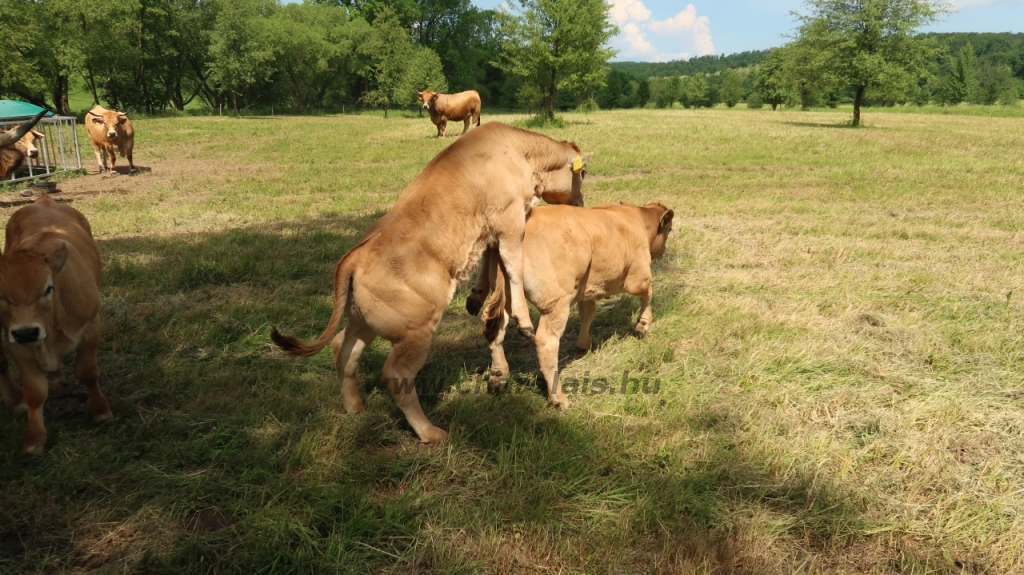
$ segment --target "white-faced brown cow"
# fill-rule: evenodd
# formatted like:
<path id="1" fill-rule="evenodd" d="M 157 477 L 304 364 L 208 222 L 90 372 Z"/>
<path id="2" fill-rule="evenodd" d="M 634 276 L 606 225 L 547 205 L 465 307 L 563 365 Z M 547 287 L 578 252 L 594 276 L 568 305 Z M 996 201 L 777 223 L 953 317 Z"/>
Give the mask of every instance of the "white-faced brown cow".
<path id="1" fill-rule="evenodd" d="M 462 134 L 466 134 L 472 122 L 480 126 L 481 100 L 478 92 L 474 90 L 465 91 L 455 94 L 448 94 L 436 93 L 429 90 L 417 92 L 418 100 L 422 102 L 424 108 L 428 110 L 432 121 L 437 128 L 437 138 L 444 137 L 447 121 L 464 121 L 464 128 Z"/>
<path id="2" fill-rule="evenodd" d="M 111 175 L 116 175 L 116 160 L 115 151 L 128 160 L 129 166 L 129 174 L 135 171 L 133 160 L 134 132 L 132 123 L 124 113 L 106 109 L 96 104 L 85 116 L 89 136 L 95 151 L 100 173 L 106 171 L 109 157 L 109 168 Z"/>
<path id="3" fill-rule="evenodd" d="M 5 333 L 3 345 L 18 367 L 21 383 L 20 389 L 8 378 L 7 361 L 0 347 L 0 391 L 6 404 L 16 412 L 27 411 L 28 420 L 24 442 L 25 453 L 42 454 L 46 440 L 42 408 L 48 394 L 48 383 L 63 380 L 63 357 L 72 351 L 76 352 L 74 372 L 76 378 L 88 391 L 88 408 L 96 422 L 112 418 L 109 406 L 98 385 L 97 349 L 100 337 L 100 257 L 87 220 L 81 213 L 71 207 L 59 204 L 44 194 L 33 203 L 20 209 L 12 215 L 7 225 L 5 250 L 0 257 L 0 317 Z"/>
<path id="4" fill-rule="evenodd" d="M 448 434 L 431 424 L 423 413 L 416 394 L 414 379 L 425 361 L 435 331 L 458 284 L 466 280 L 475 269 L 485 248 L 495 244 L 510 278 L 513 315 L 519 318 L 521 331 L 532 338 L 533 330 L 523 293 L 521 246 L 528 212 L 541 196 L 545 201 L 582 205 L 581 178 L 583 157 L 576 145 L 495 122 L 476 129 L 438 154 L 400 196 L 391 211 L 375 222 L 338 264 L 335 271 L 333 313 L 325 330 L 313 344 L 273 331 L 272 340 L 292 355 L 312 356 L 331 343 L 347 412 L 364 411 L 356 380 L 358 360 L 368 345 L 379 335 L 394 344 L 383 369 L 383 381 L 422 442 L 439 442 Z M 349 321 L 342 333 L 336 333 L 345 316 Z"/>
<path id="5" fill-rule="evenodd" d="M 10 145 L 2 147 L 0 147 L 0 179 L 7 177 L 10 173 L 18 169 L 29 159 L 38 157 L 39 152 L 35 142 L 44 138 L 44 134 L 38 131 L 30 129 L 19 139 Z M 11 133 L 17 133 L 19 126 L 12 127 Z M 0 136 L 6 135 L 9 132 L 0 132 Z"/>
<path id="6" fill-rule="evenodd" d="M 646 334 L 652 321 L 651 302 L 653 291 L 651 260 L 663 256 L 674 213 L 664 206 L 656 203 L 640 207 L 630 205 L 602 204 L 589 209 L 564 206 L 540 206 L 533 211 L 527 223 L 523 245 L 525 294 L 541 313 L 535 340 L 541 371 L 548 385 L 548 400 L 560 408 L 569 408 L 569 402 L 559 383 L 558 372 L 559 341 L 565 329 L 571 306 L 577 303 L 581 324 L 577 347 L 585 351 L 591 348 L 590 327 L 596 312 L 596 301 L 626 292 L 641 299 L 641 310 L 633 332 L 640 338 Z M 505 295 L 508 286 L 502 267 L 489 250 L 484 259 L 493 293 L 485 304 L 485 334 L 490 342 L 492 357 L 489 388 L 496 391 L 503 387 L 509 370 L 502 345 L 509 315 Z"/>

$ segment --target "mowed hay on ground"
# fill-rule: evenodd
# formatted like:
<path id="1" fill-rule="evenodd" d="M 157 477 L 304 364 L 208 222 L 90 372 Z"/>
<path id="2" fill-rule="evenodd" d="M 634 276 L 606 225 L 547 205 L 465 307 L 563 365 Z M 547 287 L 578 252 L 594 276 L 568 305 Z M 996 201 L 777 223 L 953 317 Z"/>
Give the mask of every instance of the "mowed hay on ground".
<path id="1" fill-rule="evenodd" d="M 62 198 L 90 217 L 103 256 L 105 277 L 101 371 L 116 420 L 96 427 L 88 419 L 79 387 L 55 390 L 47 404 L 48 452 L 34 461 L 20 455 L 24 421 L 0 414 L 0 572 L 421 572 L 448 573 L 1012 573 L 1024 571 L 1024 397 L 1021 335 L 1024 304 L 1024 128 L 1018 119 L 866 112 L 864 129 L 842 129 L 843 114 L 679 109 L 567 115 L 568 127 L 547 132 L 596 153 L 584 185 L 587 201 L 664 202 L 677 214 L 667 256 L 655 265 L 654 324 L 642 342 L 628 335 L 639 304 L 627 296 L 600 303 L 590 355 L 573 353 L 579 323 L 572 319 L 561 346 L 564 377 L 589 382 L 567 414 L 550 410 L 537 390 L 537 361 L 531 343 L 511 333 L 506 346 L 516 381 L 503 397 L 481 394 L 488 357 L 477 318 L 466 317 L 461 290 L 442 325 L 422 376 L 434 392 L 423 398 L 429 417 L 452 434 L 442 447 L 419 446 L 379 380 L 388 345 L 378 340 L 362 359 L 368 413 L 345 415 L 329 351 L 307 361 L 285 357 L 268 343 L 271 326 L 304 336 L 319 333 L 330 314 L 331 275 L 336 261 L 452 137 L 437 141 L 428 119 L 372 116 L 136 119 L 136 177 L 90 175 L 62 184 Z M 17 194 L 6 191 L 4 216 L 14 213 Z M 620 393 L 624 373 L 637 384 Z"/>

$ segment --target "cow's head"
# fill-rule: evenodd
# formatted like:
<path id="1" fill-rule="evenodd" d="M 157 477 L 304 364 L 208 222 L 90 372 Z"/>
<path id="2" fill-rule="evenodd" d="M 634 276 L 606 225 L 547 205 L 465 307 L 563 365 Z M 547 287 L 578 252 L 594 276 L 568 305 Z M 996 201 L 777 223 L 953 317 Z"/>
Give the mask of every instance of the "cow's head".
<path id="1" fill-rule="evenodd" d="M 47 329 L 52 323 L 55 297 L 54 278 L 61 272 L 67 260 L 68 250 L 66 242 L 61 242 L 55 246 L 48 242 L 45 246 L 31 243 L 21 245 L 0 256 L 0 319 L 7 330 L 7 343 L 17 345 L 31 345 L 43 342 L 48 334 Z"/>
<path id="2" fill-rule="evenodd" d="M 541 173 L 535 192 L 546 202 L 550 204 L 564 204 L 582 207 L 584 203 L 582 188 L 582 183 L 587 171 L 587 164 L 593 153 L 580 152 L 576 145 L 568 142 L 562 142 L 565 152 L 566 161 L 547 172 Z"/>
<path id="3" fill-rule="evenodd" d="M 652 259 L 657 259 L 663 256 L 666 250 L 666 244 L 668 236 L 672 229 L 672 222 L 674 215 L 674 211 L 659 203 L 646 204 L 641 209 L 645 214 L 645 220 L 648 230 L 648 235 L 650 238 L 650 252 Z"/>
<path id="4" fill-rule="evenodd" d="M 28 158 L 36 158 L 40 154 L 36 145 L 36 141 L 44 138 L 44 134 L 35 130 L 28 130 L 21 138 L 14 143 L 14 146 Z M 11 130 L 16 132 L 19 126 L 14 126 Z"/>
<path id="5" fill-rule="evenodd" d="M 106 111 L 100 114 L 89 111 L 87 114 L 91 122 L 97 126 L 102 126 L 107 138 L 114 139 L 118 136 L 118 130 L 128 119 L 124 113 L 113 111 Z"/>
<path id="6" fill-rule="evenodd" d="M 433 92 L 429 90 L 425 90 L 421 92 L 417 92 L 417 99 L 421 102 L 424 109 L 429 109 L 431 105 L 435 102 L 437 98 L 440 94 Z"/>

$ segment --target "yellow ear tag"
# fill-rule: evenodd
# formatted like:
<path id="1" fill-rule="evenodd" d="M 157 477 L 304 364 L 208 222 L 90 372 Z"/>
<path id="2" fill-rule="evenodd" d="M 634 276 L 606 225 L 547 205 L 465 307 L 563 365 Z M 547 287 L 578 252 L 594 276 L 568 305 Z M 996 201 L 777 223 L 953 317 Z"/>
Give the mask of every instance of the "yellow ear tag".
<path id="1" fill-rule="evenodd" d="M 583 166 L 583 162 L 581 156 L 578 154 L 573 161 L 572 165 L 572 169 L 574 173 L 581 173 Z"/>

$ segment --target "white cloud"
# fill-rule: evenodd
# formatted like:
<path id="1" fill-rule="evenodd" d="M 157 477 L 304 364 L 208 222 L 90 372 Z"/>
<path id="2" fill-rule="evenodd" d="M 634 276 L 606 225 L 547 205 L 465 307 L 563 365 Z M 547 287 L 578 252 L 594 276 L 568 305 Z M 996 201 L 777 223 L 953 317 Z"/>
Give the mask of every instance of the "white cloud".
<path id="1" fill-rule="evenodd" d="M 681 48 L 688 46 L 694 48 L 699 55 L 713 54 L 715 50 L 710 29 L 710 20 L 705 16 L 698 16 L 695 6 L 691 4 L 674 16 L 664 20 L 651 19 L 652 13 L 641 0 L 607 0 L 610 6 L 610 20 L 620 27 L 620 34 L 614 42 L 619 51 L 619 58 L 638 58 L 659 61 L 667 61 L 675 59 L 687 59 L 690 55 L 689 51 L 671 52 L 661 52 L 652 43 L 649 34 L 661 38 Z M 964 1 L 987 1 L 985 0 L 960 0 Z"/>

